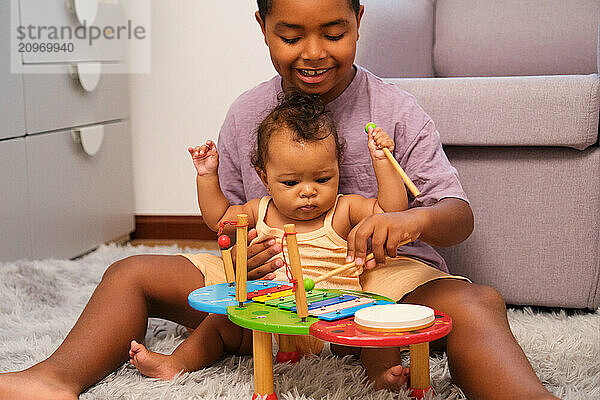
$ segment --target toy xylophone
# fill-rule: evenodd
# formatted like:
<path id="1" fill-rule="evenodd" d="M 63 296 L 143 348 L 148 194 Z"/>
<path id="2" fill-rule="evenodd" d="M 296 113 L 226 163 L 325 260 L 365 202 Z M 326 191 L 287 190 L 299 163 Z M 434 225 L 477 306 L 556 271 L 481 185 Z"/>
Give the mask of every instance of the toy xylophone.
<path id="1" fill-rule="evenodd" d="M 294 352 L 293 340 L 288 350 L 282 350 L 283 339 L 288 343 L 291 335 L 309 335 L 338 344 L 365 347 L 388 347 L 409 346 L 411 361 L 411 397 L 423 398 L 430 389 L 428 355 L 428 342 L 441 338 L 450 332 L 453 321 L 446 315 L 422 306 L 402 304 L 396 304 L 382 296 L 349 290 L 331 289 L 315 289 L 306 293 L 308 318 L 298 317 L 295 297 L 292 291 L 293 287 L 286 282 L 257 280 L 247 282 L 247 300 L 240 305 L 236 298 L 236 288 L 227 283 L 200 288 L 192 292 L 188 298 L 191 306 L 200 311 L 223 314 L 227 314 L 230 320 L 238 325 L 253 331 L 255 367 L 255 392 L 253 399 L 278 399 L 273 391 L 271 349 L 271 332 L 280 334 L 280 351 Z M 293 360 L 293 356 L 278 354 L 278 361 Z"/>
<path id="2" fill-rule="evenodd" d="M 274 392 L 271 345 L 272 341 L 271 333 L 280 334 L 280 351 L 290 353 L 296 351 L 292 335 L 309 335 L 338 344 L 367 347 L 391 347 L 409 345 L 411 357 L 411 395 L 420 399 L 430 390 L 429 373 L 428 342 L 447 335 L 451 328 L 451 319 L 445 315 L 424 307 L 416 311 L 408 305 L 398 305 L 389 299 L 379 295 L 340 289 L 314 289 L 314 284 L 353 267 L 352 263 L 339 267 L 314 280 L 303 280 L 295 226 L 290 224 L 284 226 L 293 281 L 300 284 L 290 285 L 285 282 L 269 281 L 247 281 L 247 237 L 248 219 L 246 214 L 239 214 L 236 223 L 236 267 L 234 271 L 229 238 L 223 234 L 218 239 L 223 259 L 227 283 L 209 286 L 195 290 L 188 297 L 189 304 L 197 310 L 210 313 L 226 314 L 233 323 L 253 331 L 253 347 L 255 382 L 254 399 L 277 400 Z M 384 148 L 384 152 L 413 195 L 417 197 L 421 194 L 401 168 L 388 149 Z M 382 312 L 387 312 L 380 307 L 394 307 L 389 312 L 393 318 L 381 318 Z M 398 307 L 409 306 L 408 317 L 402 316 Z M 367 133 L 370 127 L 375 128 L 375 124 L 371 123 L 364 128 Z M 362 315 L 354 321 L 354 317 L 357 312 Z"/>
<path id="3" fill-rule="evenodd" d="M 318 289 L 306 290 L 305 285 L 266 280 L 246 281 L 246 248 L 246 244 L 247 216 L 239 214 L 236 226 L 238 249 L 236 256 L 238 268 L 234 271 L 229 250 L 222 250 L 228 283 L 207 286 L 193 291 L 188 297 L 189 305 L 200 311 L 227 315 L 232 322 L 242 327 L 252 330 L 255 379 L 254 399 L 277 400 L 274 392 L 272 358 L 272 333 L 280 334 L 278 361 L 297 359 L 294 335 L 311 335 L 324 340 L 339 344 L 364 347 L 386 347 L 409 346 L 411 362 L 411 397 L 423 398 L 430 389 L 429 373 L 428 342 L 443 337 L 451 331 L 452 320 L 446 315 L 423 306 L 395 304 L 389 299 L 379 295 L 343 289 Z M 293 225 L 286 225 L 287 242 L 294 283 L 304 283 Z M 219 239 L 219 244 L 226 244 L 224 240 Z"/>

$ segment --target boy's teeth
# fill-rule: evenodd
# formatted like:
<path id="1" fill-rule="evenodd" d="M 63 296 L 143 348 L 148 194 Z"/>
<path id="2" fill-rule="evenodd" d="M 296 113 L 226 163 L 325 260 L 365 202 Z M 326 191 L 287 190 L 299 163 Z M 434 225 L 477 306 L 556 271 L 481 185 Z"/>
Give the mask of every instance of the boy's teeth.
<path id="1" fill-rule="evenodd" d="M 327 69 L 323 69 L 319 70 L 300 70 L 303 75 L 308 76 L 314 76 L 319 75 L 327 71 Z"/>

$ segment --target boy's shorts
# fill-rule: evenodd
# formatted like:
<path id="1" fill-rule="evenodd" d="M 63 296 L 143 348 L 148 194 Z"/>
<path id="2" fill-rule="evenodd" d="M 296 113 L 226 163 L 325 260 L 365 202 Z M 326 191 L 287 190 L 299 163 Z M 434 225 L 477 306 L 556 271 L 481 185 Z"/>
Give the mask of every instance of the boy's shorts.
<path id="1" fill-rule="evenodd" d="M 429 282 L 441 279 L 455 279 L 470 282 L 467 278 L 446 273 L 417 260 L 407 257 L 400 256 L 395 258 L 388 258 L 385 266 L 379 266 L 370 270 L 365 269 L 359 279 L 362 291 L 382 295 L 395 301 L 399 300 L 419 287 Z M 177 254 L 186 258 L 191 262 L 201 271 L 205 278 L 205 286 L 212 285 L 226 282 L 224 266 L 221 258 L 210 254 L 202 253 L 198 254 Z"/>

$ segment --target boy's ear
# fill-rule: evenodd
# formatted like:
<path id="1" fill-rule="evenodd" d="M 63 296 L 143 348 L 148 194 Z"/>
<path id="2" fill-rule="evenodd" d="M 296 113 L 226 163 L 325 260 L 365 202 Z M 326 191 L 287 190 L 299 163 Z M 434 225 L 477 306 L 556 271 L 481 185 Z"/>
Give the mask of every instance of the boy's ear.
<path id="1" fill-rule="evenodd" d="M 266 40 L 266 35 L 265 24 L 260 15 L 258 11 L 256 11 L 255 14 L 255 18 L 259 25 L 263 34 L 265 37 L 265 42 Z"/>
<path id="2" fill-rule="evenodd" d="M 359 33 L 360 23 L 364 13 L 364 5 L 361 5 L 360 8 L 359 12 L 357 16 L 357 41 L 359 38 Z"/>

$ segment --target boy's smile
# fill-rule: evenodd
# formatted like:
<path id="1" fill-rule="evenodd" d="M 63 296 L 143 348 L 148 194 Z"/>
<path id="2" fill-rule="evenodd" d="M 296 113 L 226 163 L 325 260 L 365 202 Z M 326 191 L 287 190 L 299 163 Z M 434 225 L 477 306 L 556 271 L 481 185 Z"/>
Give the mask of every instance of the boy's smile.
<path id="1" fill-rule="evenodd" d="M 265 42 L 269 48 L 273 65 L 282 78 L 284 88 L 296 87 L 307 93 L 320 94 L 324 102 L 328 102 L 340 95 L 351 82 L 355 72 L 353 66 L 360 22 L 362 15 L 362 6 L 358 17 L 348 5 L 347 0 L 275 0 L 264 22 L 257 12 L 256 16 L 265 37 Z"/>
<path id="2" fill-rule="evenodd" d="M 324 69 L 317 69 L 319 70 L 311 69 L 296 69 L 296 73 L 298 74 L 298 79 L 299 79 L 308 84 L 317 84 L 322 82 L 328 77 L 328 73 L 334 69 L 332 68 L 328 68 Z"/>

